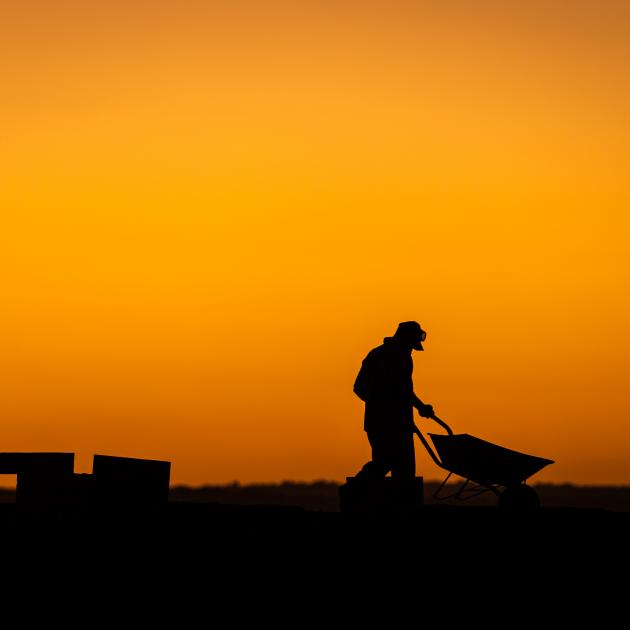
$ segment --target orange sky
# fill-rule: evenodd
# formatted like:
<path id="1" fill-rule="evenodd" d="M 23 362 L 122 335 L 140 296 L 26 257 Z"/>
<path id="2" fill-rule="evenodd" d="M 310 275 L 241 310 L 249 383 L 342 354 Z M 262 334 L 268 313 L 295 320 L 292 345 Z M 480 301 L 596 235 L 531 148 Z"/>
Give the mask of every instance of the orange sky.
<path id="1" fill-rule="evenodd" d="M 628 230 L 630 115 L 630 10 L 626 1 L 417 3 L 400 0 L 337 2 L 68 1 L 23 0 L 0 9 L 0 175 L 2 307 L 0 311 L 0 450 L 75 450 L 78 471 L 89 471 L 93 452 L 171 459 L 174 483 L 335 479 L 354 473 L 370 455 L 362 426 L 362 404 L 351 392 L 363 356 L 403 320 L 416 319 L 429 331 L 425 353 L 414 353 L 416 392 L 457 430 L 558 461 L 535 480 L 630 484 Z M 429 479 L 442 474 L 420 451 L 417 468 Z"/>

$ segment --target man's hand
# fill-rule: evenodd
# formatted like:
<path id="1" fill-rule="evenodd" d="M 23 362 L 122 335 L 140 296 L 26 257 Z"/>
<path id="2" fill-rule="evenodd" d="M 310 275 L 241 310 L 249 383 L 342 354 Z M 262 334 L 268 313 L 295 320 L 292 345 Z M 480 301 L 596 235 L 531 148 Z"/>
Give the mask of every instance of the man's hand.
<path id="1" fill-rule="evenodd" d="M 427 418 L 432 418 L 434 415 L 434 410 L 432 406 L 433 405 L 425 404 L 421 404 L 417 406 L 418 411 L 421 416 Z"/>

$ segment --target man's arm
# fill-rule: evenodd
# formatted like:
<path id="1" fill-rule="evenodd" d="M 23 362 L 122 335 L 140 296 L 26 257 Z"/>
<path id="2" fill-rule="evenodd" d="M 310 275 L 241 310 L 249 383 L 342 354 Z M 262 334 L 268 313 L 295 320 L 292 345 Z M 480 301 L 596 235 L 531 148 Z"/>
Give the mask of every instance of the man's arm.
<path id="1" fill-rule="evenodd" d="M 431 418 L 434 414 L 434 410 L 432 406 L 428 404 L 423 403 L 419 397 L 414 393 L 412 393 L 412 405 L 418 410 L 419 414 L 423 417 Z"/>
<path id="2" fill-rule="evenodd" d="M 424 404 L 414 392 L 412 395 L 413 401 L 413 406 L 417 409 L 419 413 L 422 417 L 431 418 L 434 416 L 434 411 L 432 405 Z M 414 421 L 412 421 L 413 425 L 413 433 L 417 434 L 424 442 L 424 437 L 418 428 Z"/>

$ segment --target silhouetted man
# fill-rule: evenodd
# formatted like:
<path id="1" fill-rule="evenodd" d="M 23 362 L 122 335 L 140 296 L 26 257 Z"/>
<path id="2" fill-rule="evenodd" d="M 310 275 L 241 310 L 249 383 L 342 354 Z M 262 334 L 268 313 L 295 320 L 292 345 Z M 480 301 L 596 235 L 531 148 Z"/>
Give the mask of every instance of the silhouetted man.
<path id="1" fill-rule="evenodd" d="M 381 479 L 391 471 L 393 478 L 413 478 L 415 474 L 415 457 L 413 437 L 415 426 L 413 414 L 414 406 L 423 417 L 431 417 L 434 413 L 431 405 L 424 404 L 414 393 L 412 375 L 413 367 L 412 350 L 422 351 L 426 333 L 416 321 L 401 322 L 393 337 L 386 337 L 383 344 L 370 351 L 363 361 L 354 385 L 354 391 L 365 404 L 364 428 L 372 449 L 372 458 L 355 477 L 365 479 Z"/>

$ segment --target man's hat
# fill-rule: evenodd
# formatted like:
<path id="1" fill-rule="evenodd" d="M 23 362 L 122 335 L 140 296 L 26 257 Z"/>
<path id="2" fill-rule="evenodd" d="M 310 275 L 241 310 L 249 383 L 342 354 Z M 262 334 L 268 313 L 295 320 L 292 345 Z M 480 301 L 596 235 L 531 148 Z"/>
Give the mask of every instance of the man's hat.
<path id="1" fill-rule="evenodd" d="M 400 322 L 394 336 L 401 339 L 411 342 L 413 349 L 422 351 L 423 349 L 422 343 L 426 338 L 426 332 L 421 328 L 420 324 L 414 321 Z"/>

